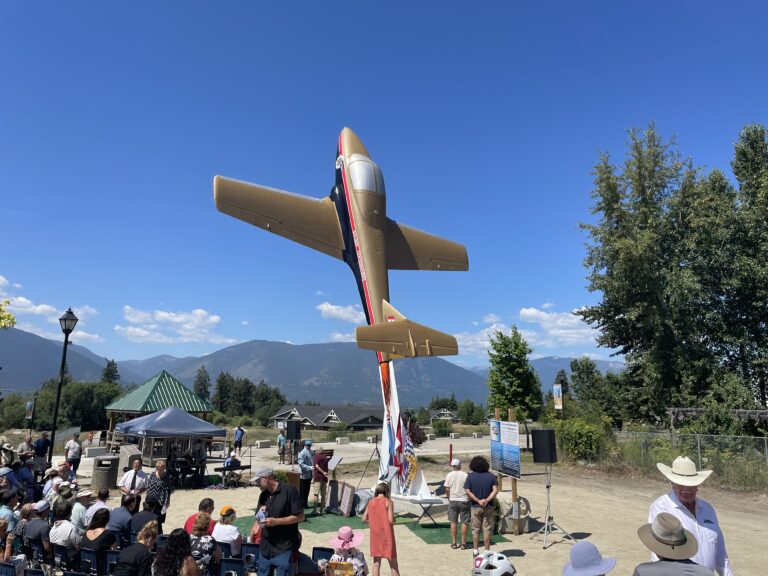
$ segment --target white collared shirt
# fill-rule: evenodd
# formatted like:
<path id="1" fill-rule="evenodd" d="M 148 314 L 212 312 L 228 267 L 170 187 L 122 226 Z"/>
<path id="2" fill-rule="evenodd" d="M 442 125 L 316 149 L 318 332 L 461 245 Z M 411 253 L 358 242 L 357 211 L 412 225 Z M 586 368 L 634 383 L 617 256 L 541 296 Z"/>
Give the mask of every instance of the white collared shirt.
<path id="1" fill-rule="evenodd" d="M 147 487 L 148 476 L 143 470 L 135 471 L 132 469 L 124 473 L 124 474 L 116 486 L 121 487 L 130 488 L 135 473 L 137 476 L 134 488 L 128 493 L 138 494 L 144 492 Z"/>
<path id="2" fill-rule="evenodd" d="M 724 538 L 713 506 L 706 501 L 697 497 L 695 501 L 696 516 L 692 515 L 685 505 L 680 502 L 673 490 L 658 498 L 651 506 L 649 514 L 649 522 L 653 522 L 654 518 L 661 512 L 671 513 L 680 520 L 682 526 L 693 534 L 698 543 L 698 553 L 691 558 L 692 561 L 720 574 L 720 576 L 733 576 L 724 542 Z M 652 558 L 655 562 L 659 558 L 652 553 Z"/>

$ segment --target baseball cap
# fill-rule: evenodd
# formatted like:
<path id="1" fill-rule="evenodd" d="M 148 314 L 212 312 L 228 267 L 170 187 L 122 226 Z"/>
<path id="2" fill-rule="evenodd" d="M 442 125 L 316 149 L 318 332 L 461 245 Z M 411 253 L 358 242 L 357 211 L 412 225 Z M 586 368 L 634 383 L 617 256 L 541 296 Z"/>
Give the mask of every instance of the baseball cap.
<path id="1" fill-rule="evenodd" d="M 93 494 L 92 490 L 86 489 L 82 489 L 77 492 L 76 497 L 77 498 L 92 496 Z"/>
<path id="2" fill-rule="evenodd" d="M 67 484 L 65 485 L 69 486 L 69 482 L 64 482 L 63 478 L 59 477 L 55 477 L 52 482 L 53 485 L 61 487 L 62 484 Z"/>
<path id="3" fill-rule="evenodd" d="M 304 445 L 309 446 L 310 446 L 314 443 L 313 442 L 311 439 L 308 439 L 304 441 Z"/>
<path id="4" fill-rule="evenodd" d="M 49 503 L 45 500 L 39 500 L 34 506 L 34 510 L 37 512 L 42 512 L 50 508 Z"/>
<path id="5" fill-rule="evenodd" d="M 0 476 L 4 476 L 11 472 L 12 471 L 10 467 L 5 466 L 1 468 L 0 469 Z"/>
<path id="6" fill-rule="evenodd" d="M 236 510 L 230 505 L 224 505 L 220 510 L 220 514 L 221 516 L 225 516 L 236 513 Z"/>
<path id="7" fill-rule="evenodd" d="M 461 461 L 457 458 L 453 458 L 450 463 L 452 467 L 457 467 L 461 465 Z"/>
<path id="8" fill-rule="evenodd" d="M 252 478 L 254 481 L 262 478 L 274 475 L 274 471 L 271 467 L 264 466 L 256 470 Z"/>

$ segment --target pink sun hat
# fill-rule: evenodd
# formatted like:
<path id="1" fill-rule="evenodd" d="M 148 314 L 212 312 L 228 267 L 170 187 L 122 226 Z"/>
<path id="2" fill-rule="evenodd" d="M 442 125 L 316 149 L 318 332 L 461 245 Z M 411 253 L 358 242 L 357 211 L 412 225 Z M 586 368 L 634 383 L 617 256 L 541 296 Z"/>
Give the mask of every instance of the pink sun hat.
<path id="1" fill-rule="evenodd" d="M 364 538 L 365 534 L 359 531 L 357 532 L 353 532 L 352 528 L 348 526 L 342 526 L 338 531 L 336 538 L 331 538 L 329 543 L 333 548 L 342 549 L 347 549 L 357 547 Z"/>

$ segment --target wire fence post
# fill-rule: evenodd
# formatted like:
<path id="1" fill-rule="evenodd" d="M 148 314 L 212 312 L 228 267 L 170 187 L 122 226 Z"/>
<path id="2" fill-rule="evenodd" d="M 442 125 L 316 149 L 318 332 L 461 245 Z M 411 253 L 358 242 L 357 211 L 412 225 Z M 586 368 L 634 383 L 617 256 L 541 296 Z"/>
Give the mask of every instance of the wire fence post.
<path id="1" fill-rule="evenodd" d="M 701 447 L 701 436 L 700 434 L 696 434 L 697 442 L 698 464 L 699 469 L 702 469 L 703 465 L 702 466 Z"/>
<path id="2" fill-rule="evenodd" d="M 764 446 L 766 461 L 767 466 L 768 464 L 768 437 L 765 437 L 764 440 Z"/>

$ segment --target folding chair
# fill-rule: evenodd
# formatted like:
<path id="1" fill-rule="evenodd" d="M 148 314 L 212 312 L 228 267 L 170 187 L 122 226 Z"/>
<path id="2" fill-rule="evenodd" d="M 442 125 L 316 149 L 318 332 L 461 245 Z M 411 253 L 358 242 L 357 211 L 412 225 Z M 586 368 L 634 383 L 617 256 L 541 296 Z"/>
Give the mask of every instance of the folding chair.
<path id="1" fill-rule="evenodd" d="M 75 550 L 70 551 L 67 547 L 54 543 L 53 548 L 54 566 L 62 569 L 66 571 L 75 568 L 79 568 L 76 561 L 78 552 Z"/>
<path id="2" fill-rule="evenodd" d="M 223 558 L 233 558 L 231 544 L 228 542 L 217 542 L 217 544 L 221 550 Z"/>
<path id="3" fill-rule="evenodd" d="M 48 556 L 46 554 L 42 541 L 38 540 L 29 540 L 30 546 L 32 553 L 32 560 L 34 564 L 38 567 L 44 563 L 47 563 Z"/>
<path id="4" fill-rule="evenodd" d="M 118 562 L 121 551 L 119 550 L 107 550 L 106 555 L 106 574 L 112 574 L 113 571 Z"/>
<path id="5" fill-rule="evenodd" d="M 45 572 L 43 570 L 30 568 L 26 568 L 24 571 L 24 576 L 45 576 Z"/>
<path id="6" fill-rule="evenodd" d="M 16 576 L 16 568 L 14 564 L 10 563 L 0 562 L 0 576 Z"/>
<path id="7" fill-rule="evenodd" d="M 245 564 L 244 560 L 236 558 L 222 558 L 219 563 L 219 576 L 245 576 Z"/>
<path id="8" fill-rule="evenodd" d="M 251 543 L 243 543 L 241 549 L 241 556 L 244 560 L 246 571 L 254 571 L 258 567 L 258 563 L 260 556 L 260 545 Z"/>
<path id="9" fill-rule="evenodd" d="M 94 576 L 101 576 L 98 565 L 97 555 L 94 550 L 86 548 L 80 548 L 80 569 L 83 573 L 90 574 Z"/>
<path id="10" fill-rule="evenodd" d="M 134 544 L 137 542 L 137 538 L 138 532 L 132 531 L 131 533 L 130 531 L 129 538 L 130 544 Z"/>
<path id="11" fill-rule="evenodd" d="M 330 561 L 330 557 L 331 558 L 335 552 L 333 548 L 327 547 L 313 547 L 312 552 L 312 560 L 317 563 L 321 560 L 326 560 Z"/>
<path id="12" fill-rule="evenodd" d="M 156 544 L 156 548 L 158 549 L 166 545 L 168 539 L 168 535 L 166 534 L 162 534 L 158 536 Z"/>
<path id="13" fill-rule="evenodd" d="M 88 575 L 81 572 L 73 571 L 64 571 L 63 574 L 65 576 L 88 576 Z"/>

